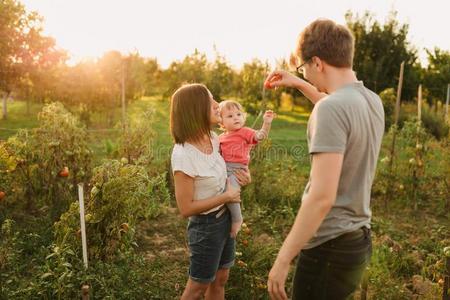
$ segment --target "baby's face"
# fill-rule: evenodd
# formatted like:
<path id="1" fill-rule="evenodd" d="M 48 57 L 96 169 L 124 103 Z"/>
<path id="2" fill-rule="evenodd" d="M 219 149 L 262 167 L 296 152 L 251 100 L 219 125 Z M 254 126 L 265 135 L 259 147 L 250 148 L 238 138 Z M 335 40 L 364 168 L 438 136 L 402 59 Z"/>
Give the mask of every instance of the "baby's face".
<path id="1" fill-rule="evenodd" d="M 235 107 L 228 108 L 224 107 L 221 112 L 222 124 L 226 131 L 234 131 L 239 129 L 243 127 L 245 122 L 245 118 L 244 113 Z"/>

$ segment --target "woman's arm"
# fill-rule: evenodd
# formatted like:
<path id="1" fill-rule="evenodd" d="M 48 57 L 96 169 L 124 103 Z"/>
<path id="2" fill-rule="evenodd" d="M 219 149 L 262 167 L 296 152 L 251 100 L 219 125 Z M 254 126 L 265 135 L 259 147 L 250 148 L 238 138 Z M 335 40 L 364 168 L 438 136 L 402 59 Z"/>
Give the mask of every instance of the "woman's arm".
<path id="1" fill-rule="evenodd" d="M 282 86 L 283 87 L 290 87 L 298 89 L 306 97 L 314 104 L 327 95 L 326 93 L 319 92 L 315 87 L 308 82 L 286 71 L 280 70 L 276 70 L 269 74 L 265 81 L 264 86 L 269 89 Z"/>
<path id="2" fill-rule="evenodd" d="M 230 202 L 240 202 L 240 190 L 233 188 L 228 181 L 227 183 L 227 188 L 225 192 L 219 195 L 200 200 L 193 200 L 194 192 L 194 179 L 182 172 L 176 171 L 174 175 L 175 191 L 175 195 L 178 207 L 182 216 L 187 217 L 198 214 L 223 204 Z"/>

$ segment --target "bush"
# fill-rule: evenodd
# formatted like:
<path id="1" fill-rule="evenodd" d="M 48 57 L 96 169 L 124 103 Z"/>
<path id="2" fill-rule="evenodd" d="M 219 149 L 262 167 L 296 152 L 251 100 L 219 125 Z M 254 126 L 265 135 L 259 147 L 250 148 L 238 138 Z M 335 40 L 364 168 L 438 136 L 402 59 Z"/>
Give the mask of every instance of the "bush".
<path id="1" fill-rule="evenodd" d="M 153 159 L 153 155 L 152 142 L 155 136 L 155 133 L 153 129 L 153 124 L 154 110 L 149 110 L 130 121 L 124 126 L 124 124 L 119 124 L 118 126 L 122 127 L 121 134 L 118 141 L 119 146 L 118 149 L 118 156 L 126 158 L 129 163 L 135 163 L 147 165 L 150 164 Z"/>
<path id="2" fill-rule="evenodd" d="M 18 207 L 17 212 L 49 217 L 50 220 L 56 220 L 63 211 L 67 210 L 69 206 L 76 198 L 76 185 L 80 182 L 87 182 L 90 176 L 92 152 L 87 145 L 87 133 L 80 125 L 77 119 L 70 114 L 60 103 L 53 103 L 45 106 L 39 116 L 39 127 L 28 131 L 20 131 L 5 142 L 0 144 L 0 174 L 6 178 L 2 182 L 0 188 L 4 189 L 8 196 L 3 203 L 3 215 L 7 209 L 11 213 L 14 207 Z"/>
<path id="3" fill-rule="evenodd" d="M 296 160 L 299 158 L 285 154 L 286 149 L 273 147 L 270 141 L 267 140 L 257 147 L 252 155 L 252 161 L 250 166 L 252 177 L 252 184 L 243 191 L 247 200 L 246 203 L 256 204 L 273 208 L 286 205 L 297 210 L 301 200 L 303 190 L 307 182 L 308 172 L 304 173 L 300 167 L 300 163 Z M 300 153 L 292 153 L 295 155 Z"/>
<path id="4" fill-rule="evenodd" d="M 394 124 L 395 118 L 396 93 L 393 88 L 388 88 L 381 92 L 379 95 L 382 101 L 384 109 L 385 115 L 385 132 L 387 132 L 391 127 Z M 400 110 L 399 114 L 398 127 L 402 129 L 404 122 L 408 119 L 407 114 L 404 113 Z"/>
<path id="5" fill-rule="evenodd" d="M 94 174 L 89 185 L 91 188 L 89 197 L 87 197 L 85 207 L 86 227 L 90 259 L 110 260 L 120 253 L 126 252 L 136 245 L 134 236 L 136 224 L 139 219 L 147 218 L 157 213 L 159 204 L 168 201 L 168 192 L 165 185 L 165 173 L 151 178 L 143 167 L 113 160 L 103 162 L 101 166 L 94 169 Z M 79 214 L 79 203 L 73 203 L 68 211 L 61 216 L 61 220 L 55 224 L 56 245 L 62 248 L 67 245 L 77 253 L 81 253 Z"/>
<path id="6" fill-rule="evenodd" d="M 445 164 L 447 159 L 447 155 L 448 149 L 444 143 L 438 143 L 425 129 L 417 120 L 405 122 L 404 127 L 397 131 L 396 149 L 393 166 L 390 167 L 391 159 L 389 149 L 382 150 L 380 154 L 380 161 L 377 168 L 377 173 L 372 190 L 374 196 L 381 195 L 387 203 L 394 202 L 398 205 L 413 207 L 416 211 L 419 207 L 432 209 L 436 212 L 446 214 L 447 196 L 450 190 L 446 181 L 448 169 Z M 392 141 L 394 126 L 387 136 L 387 141 Z"/>
<path id="7" fill-rule="evenodd" d="M 385 131 L 386 131 L 390 128 L 394 121 L 394 116 L 396 100 L 396 96 L 395 92 L 393 88 L 388 88 L 381 92 L 379 95 L 382 101 L 384 109 L 385 115 Z"/>
<path id="8" fill-rule="evenodd" d="M 422 122 L 427 131 L 432 135 L 438 140 L 441 140 L 448 137 L 449 133 L 449 127 L 446 123 L 443 117 L 435 113 L 428 109 L 423 109 L 422 112 Z"/>

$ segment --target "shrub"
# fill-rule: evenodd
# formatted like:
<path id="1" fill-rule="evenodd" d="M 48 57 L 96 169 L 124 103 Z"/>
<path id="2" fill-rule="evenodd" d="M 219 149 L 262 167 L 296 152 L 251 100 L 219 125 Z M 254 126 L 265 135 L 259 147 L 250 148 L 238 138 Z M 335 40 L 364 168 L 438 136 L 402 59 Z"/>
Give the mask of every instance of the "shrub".
<path id="1" fill-rule="evenodd" d="M 77 119 L 70 114 L 60 103 L 53 103 L 45 106 L 39 116 L 39 127 L 28 131 L 21 131 L 0 145 L 0 174 L 5 174 L 6 180 L 1 184 L 8 194 L 6 205 L 10 208 L 17 205 L 18 211 L 45 216 L 49 213 L 50 220 L 56 220 L 63 211 L 67 210 L 70 204 L 76 197 L 76 185 L 80 182 L 86 182 L 90 176 L 92 152 L 87 145 L 87 133 L 80 125 Z"/>
<path id="2" fill-rule="evenodd" d="M 124 126 L 124 124 L 117 125 L 122 128 L 118 143 L 118 155 L 127 159 L 129 163 L 135 163 L 149 165 L 153 159 L 152 142 L 155 136 L 155 133 L 153 129 L 153 122 L 154 110 L 148 110 L 130 121 Z"/>
<path id="3" fill-rule="evenodd" d="M 135 227 L 139 219 L 146 218 L 158 213 L 158 205 L 168 200 L 168 192 L 165 185 L 165 173 L 151 178 L 143 167 L 113 160 L 108 160 L 94 170 L 94 174 L 90 183 L 90 196 L 86 198 L 85 210 L 89 257 L 93 259 L 109 260 L 113 258 L 119 253 L 129 251 L 135 243 Z M 55 224 L 56 245 L 62 248 L 67 245 L 81 254 L 79 215 L 79 203 L 73 203 L 68 211 L 61 216 L 61 220 Z"/>
<path id="4" fill-rule="evenodd" d="M 422 111 L 422 122 L 427 131 L 432 135 L 438 140 L 441 140 L 448 137 L 449 133 L 449 127 L 446 123 L 443 117 L 435 113 L 428 109 L 424 108 Z"/>

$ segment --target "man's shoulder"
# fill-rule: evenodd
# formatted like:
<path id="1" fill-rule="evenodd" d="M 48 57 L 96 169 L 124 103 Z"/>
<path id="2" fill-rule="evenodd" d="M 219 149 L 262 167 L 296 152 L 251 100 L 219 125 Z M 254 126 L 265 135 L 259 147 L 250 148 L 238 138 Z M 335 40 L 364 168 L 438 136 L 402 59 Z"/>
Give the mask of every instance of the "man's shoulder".
<path id="1" fill-rule="evenodd" d="M 331 94 L 326 97 L 322 99 L 315 105 L 314 109 L 316 113 L 322 114 L 326 112 L 332 113 L 330 112 L 338 112 L 342 110 L 346 105 L 346 101 L 343 101 L 343 98 L 342 98 L 338 95 Z"/>
<path id="2" fill-rule="evenodd" d="M 326 100 L 329 100 L 328 105 L 331 107 L 345 107 L 357 105 L 363 105 L 364 101 L 360 101 L 364 99 L 370 101 L 381 102 L 379 95 L 364 86 L 362 82 L 357 82 L 354 84 L 350 85 L 335 92 L 329 95 Z"/>

